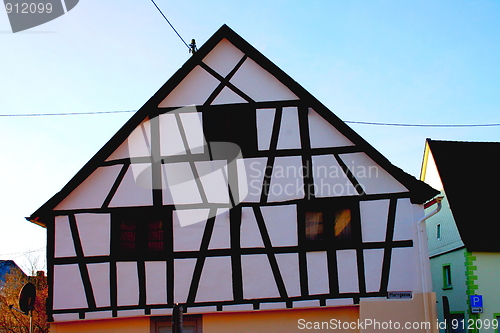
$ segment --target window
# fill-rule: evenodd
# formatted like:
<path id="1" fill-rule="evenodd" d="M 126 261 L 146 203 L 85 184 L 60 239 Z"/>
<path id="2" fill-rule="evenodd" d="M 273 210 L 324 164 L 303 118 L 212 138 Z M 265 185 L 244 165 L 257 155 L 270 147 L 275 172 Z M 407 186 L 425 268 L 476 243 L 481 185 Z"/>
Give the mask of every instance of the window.
<path id="1" fill-rule="evenodd" d="M 441 240 L 441 224 L 437 224 L 436 227 L 436 236 L 437 240 Z"/>
<path id="2" fill-rule="evenodd" d="M 183 316 L 183 333 L 202 333 L 201 316 Z M 172 323 L 170 317 L 160 317 L 158 318 L 152 318 L 152 327 L 155 327 L 153 332 L 158 333 L 172 333 Z"/>
<path id="3" fill-rule="evenodd" d="M 144 209 L 127 209 L 113 215 L 113 248 L 118 255 L 128 258 L 133 258 L 145 255 L 149 257 L 162 254 L 166 250 L 165 225 L 165 220 L 152 214 Z M 167 211 L 165 217 L 169 216 Z"/>
<path id="4" fill-rule="evenodd" d="M 318 245 L 322 243 L 327 244 L 331 243 L 333 241 L 342 243 L 353 240 L 353 209 L 349 207 L 340 207 L 336 208 L 330 204 L 326 203 L 324 204 L 311 206 L 310 204 L 304 209 L 304 225 L 305 241 L 311 245 Z"/>
<path id="5" fill-rule="evenodd" d="M 452 289 L 451 269 L 451 268 L 450 264 L 446 264 L 444 265 L 443 266 L 443 289 Z"/>
<path id="6" fill-rule="evenodd" d="M 245 157 L 257 151 L 257 142 L 256 119 L 255 109 L 240 105 L 238 106 L 219 106 L 205 109 L 203 112 L 203 129 L 205 136 L 206 142 L 231 142 L 236 144 L 241 148 L 242 154 Z"/>

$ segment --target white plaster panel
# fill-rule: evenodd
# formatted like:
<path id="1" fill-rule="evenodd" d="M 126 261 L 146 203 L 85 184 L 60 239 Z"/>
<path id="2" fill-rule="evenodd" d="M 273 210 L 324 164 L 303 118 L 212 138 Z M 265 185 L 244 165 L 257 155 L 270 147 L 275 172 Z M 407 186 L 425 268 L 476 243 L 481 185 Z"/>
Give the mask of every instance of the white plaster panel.
<path id="1" fill-rule="evenodd" d="M 285 253 L 283 254 L 276 254 L 276 260 L 286 288 L 287 294 L 290 297 L 299 296 L 301 295 L 300 282 L 298 253 Z"/>
<path id="2" fill-rule="evenodd" d="M 267 158 L 263 157 L 264 158 L 250 158 L 240 159 L 236 160 L 237 166 L 239 193 L 240 202 L 260 202 L 260 196 L 261 198 L 263 180 L 265 173 Z"/>
<path id="3" fill-rule="evenodd" d="M 202 307 L 188 307 L 187 312 L 187 313 L 191 314 L 196 313 L 204 313 L 217 312 L 217 307 L 215 306 L 206 306 Z"/>
<path id="4" fill-rule="evenodd" d="M 208 249 L 226 249 L 230 248 L 230 228 L 229 209 L 218 209 L 213 231 L 210 241 Z"/>
<path id="5" fill-rule="evenodd" d="M 64 257 L 72 257 L 76 256 L 76 254 L 69 222 L 68 216 L 56 216 L 55 219 L 55 258 Z"/>
<path id="6" fill-rule="evenodd" d="M 285 302 L 268 302 L 264 303 L 260 303 L 259 308 L 261 310 L 281 309 L 286 309 L 287 307 Z"/>
<path id="7" fill-rule="evenodd" d="M 246 103 L 247 103 L 247 101 L 227 87 L 224 87 L 211 104 L 212 105 L 225 104 Z"/>
<path id="8" fill-rule="evenodd" d="M 397 200 L 396 213 L 394 231 L 393 240 L 405 240 L 416 239 L 415 235 L 416 229 L 416 220 L 414 223 L 413 216 L 412 205 L 409 198 L 401 198 Z"/>
<path id="9" fill-rule="evenodd" d="M 108 207 L 140 206 L 151 206 L 153 201 L 152 196 L 152 185 L 151 164 L 145 163 L 139 164 L 131 164 L 112 199 Z"/>
<path id="10" fill-rule="evenodd" d="M 209 211 L 208 209 L 189 209 L 185 210 L 175 210 L 173 213 L 173 227 L 174 251 L 199 251 Z"/>
<path id="11" fill-rule="evenodd" d="M 354 303 L 353 299 L 351 298 L 342 298 L 340 299 L 327 299 L 326 302 L 326 306 L 338 306 L 353 305 Z"/>
<path id="12" fill-rule="evenodd" d="M 53 289 L 53 306 L 54 310 L 65 309 L 87 308 L 88 306 L 87 300 L 80 272 L 79 268 L 77 264 L 71 264 L 69 265 L 54 265 L 54 271 L 53 276 L 54 280 Z"/>
<path id="13" fill-rule="evenodd" d="M 241 226 L 241 239 L 240 244 L 242 248 L 263 248 L 264 244 L 261 235 L 256 219 L 253 209 L 250 207 L 242 207 Z"/>
<path id="14" fill-rule="evenodd" d="M 417 282 L 416 251 L 414 248 L 394 248 L 392 251 L 390 271 L 389 274 L 388 291 L 412 291 L 417 289 Z"/>
<path id="15" fill-rule="evenodd" d="M 227 165 L 226 161 L 220 160 L 216 160 L 212 161 L 199 161 L 194 163 L 197 170 L 205 194 L 209 203 L 217 203 L 228 204 L 230 203 L 227 169 Z"/>
<path id="16" fill-rule="evenodd" d="M 301 149 L 301 142 L 299 124 L 298 110 L 297 107 L 284 107 L 283 109 L 280 129 L 278 139 L 277 145 L 277 149 Z"/>
<path id="17" fill-rule="evenodd" d="M 137 262 L 116 262 L 117 276 L 117 306 L 136 305 L 139 303 L 139 286 L 137 266 Z"/>
<path id="18" fill-rule="evenodd" d="M 151 138 L 150 123 L 149 119 L 146 119 L 132 131 L 128 138 L 106 159 L 107 161 L 112 160 L 135 157 L 144 157 L 151 156 Z"/>
<path id="19" fill-rule="evenodd" d="M 258 146 L 258 150 L 269 150 L 270 146 L 270 142 L 272 134 L 275 114 L 277 109 L 271 108 L 264 109 L 256 109 L 257 134 Z"/>
<path id="20" fill-rule="evenodd" d="M 238 304 L 236 305 L 224 305 L 223 307 L 223 311 L 225 312 L 229 312 L 248 311 L 253 311 L 253 304 Z"/>
<path id="21" fill-rule="evenodd" d="M 407 192 L 408 190 L 391 175 L 364 153 L 351 153 L 347 154 L 343 154 L 339 155 L 348 168 L 367 194 L 392 193 Z"/>
<path id="22" fill-rule="evenodd" d="M 254 61 L 252 59 L 248 58 L 231 79 L 230 82 L 254 100 L 258 102 L 266 101 L 289 100 L 295 100 L 299 98 L 275 77 L 261 67 Z"/>
<path id="23" fill-rule="evenodd" d="M 364 242 L 384 242 L 386 237 L 388 214 L 390 200 L 378 200 L 374 201 L 360 201 L 360 208 L 361 222 L 362 240 Z"/>
<path id="24" fill-rule="evenodd" d="M 257 255 L 242 255 L 241 257 L 243 284 L 243 297 L 246 299 L 271 298 L 280 296 L 276 283 L 267 255 L 263 254 L 259 254 Z"/>
<path id="25" fill-rule="evenodd" d="M 186 148 L 184 145 L 178 126 L 175 114 L 173 113 L 168 113 L 159 115 L 160 139 L 160 152 L 162 156 L 166 156 L 181 155 L 186 153 Z"/>
<path id="26" fill-rule="evenodd" d="M 200 222 L 206 222 L 209 216 L 210 210 L 211 209 L 205 208 L 201 209 L 179 209 L 174 212 L 174 222 L 176 226 L 184 227 L 190 225 Z"/>
<path id="27" fill-rule="evenodd" d="M 234 68 L 237 64 L 243 57 L 244 53 L 242 52 L 226 39 L 222 39 L 203 59 L 203 62 L 223 77 L 227 76 Z"/>
<path id="28" fill-rule="evenodd" d="M 365 274 L 366 292 L 376 292 L 380 291 L 381 278 L 383 262 L 384 253 L 384 249 L 367 249 L 363 250 Z"/>
<path id="29" fill-rule="evenodd" d="M 77 321 L 78 319 L 79 321 L 79 314 L 77 313 L 65 313 L 63 314 L 53 314 L 54 322 Z"/>
<path id="30" fill-rule="evenodd" d="M 172 308 L 155 308 L 150 310 L 151 315 L 172 315 Z"/>
<path id="31" fill-rule="evenodd" d="M 207 257 L 204 264 L 195 301 L 197 302 L 226 301 L 233 300 L 232 280 L 231 257 Z"/>
<path id="32" fill-rule="evenodd" d="M 196 66 L 166 97 L 157 107 L 175 107 L 193 105 L 203 105 L 210 95 L 216 88 L 219 85 L 220 81 L 216 79 L 202 68 L 200 66 Z"/>
<path id="33" fill-rule="evenodd" d="M 293 304 L 293 308 L 302 308 L 315 307 L 319 307 L 320 305 L 320 301 L 318 300 L 306 300 L 302 301 L 294 301 Z"/>
<path id="34" fill-rule="evenodd" d="M 112 311 L 96 311 L 94 312 L 86 312 L 85 315 L 85 319 L 99 319 L 112 318 Z"/>
<path id="35" fill-rule="evenodd" d="M 187 300 L 195 266 L 196 264 L 196 259 L 174 259 L 174 303 L 185 303 Z"/>
<path id="36" fill-rule="evenodd" d="M 163 180 L 163 204 L 167 205 L 170 204 L 190 204 L 203 203 L 190 165 L 188 162 L 181 162 L 179 163 L 173 163 L 163 164 L 162 166 L 163 174 L 162 172 Z"/>
<path id="37" fill-rule="evenodd" d="M 335 158 L 331 153 L 327 155 L 318 155 L 312 156 L 313 175 L 315 195 L 317 197 L 331 197 L 348 196 L 359 195 L 352 183 L 342 169 Z"/>
<path id="38" fill-rule="evenodd" d="M 128 147 L 130 157 L 146 157 L 151 156 L 151 123 L 149 119 L 145 119 L 141 124 L 134 129 L 127 139 L 126 143 Z"/>
<path id="39" fill-rule="evenodd" d="M 191 153 L 196 154 L 200 154 L 204 153 L 204 147 L 206 146 L 202 123 L 202 112 L 196 112 L 196 107 L 183 108 L 186 109 L 193 109 L 192 112 L 186 112 L 180 113 L 180 117 L 183 128 L 186 136 L 186 140 L 188 144 Z"/>
<path id="40" fill-rule="evenodd" d="M 261 209 L 268 233 L 273 247 L 288 246 L 298 246 L 297 227 L 297 209 L 296 205 L 283 205 L 281 206 L 262 206 Z"/>
<path id="41" fill-rule="evenodd" d="M 327 294 L 330 292 L 329 287 L 329 279 L 327 257 L 327 253 L 323 251 L 321 252 L 306 252 L 307 268 L 309 295 L 322 294 Z"/>
<path id="42" fill-rule="evenodd" d="M 120 317 L 134 317 L 143 316 L 144 314 L 144 310 L 138 309 L 134 310 L 125 310 L 117 311 L 117 316 Z"/>
<path id="43" fill-rule="evenodd" d="M 87 214 L 76 214 L 75 216 L 81 242 L 83 249 L 84 256 L 97 256 L 102 255 L 106 256 L 110 254 L 110 214 Z"/>
<path id="44" fill-rule="evenodd" d="M 354 144 L 342 134 L 331 124 L 325 119 L 312 109 L 309 109 L 308 116 L 310 139 L 311 148 L 337 147 L 348 146 L 353 146 Z"/>
<path id="45" fill-rule="evenodd" d="M 276 157 L 274 164 L 268 197 L 268 202 L 279 202 L 303 198 L 304 197 L 302 160 L 301 156 L 288 156 L 284 157 Z"/>
<path id="46" fill-rule="evenodd" d="M 114 166 L 101 167 L 97 168 L 90 176 L 81 183 L 65 198 L 53 209 L 55 210 L 85 209 L 90 208 L 100 208 L 102 205 L 115 181 L 122 167 L 121 165 L 112 165 Z"/>
<path id="47" fill-rule="evenodd" d="M 167 304 L 167 281 L 166 277 L 167 271 L 166 261 L 152 261 L 148 262 L 145 262 L 146 291 L 146 304 Z"/>
<path id="48" fill-rule="evenodd" d="M 339 293 L 359 292 L 358 276 L 357 261 L 356 250 L 338 250 L 336 254 L 337 256 L 337 260 L 339 289 Z"/>
<path id="49" fill-rule="evenodd" d="M 105 307 L 110 306 L 110 270 L 109 263 L 95 263 L 93 264 L 87 264 L 87 266 L 95 300 L 97 307 Z"/>

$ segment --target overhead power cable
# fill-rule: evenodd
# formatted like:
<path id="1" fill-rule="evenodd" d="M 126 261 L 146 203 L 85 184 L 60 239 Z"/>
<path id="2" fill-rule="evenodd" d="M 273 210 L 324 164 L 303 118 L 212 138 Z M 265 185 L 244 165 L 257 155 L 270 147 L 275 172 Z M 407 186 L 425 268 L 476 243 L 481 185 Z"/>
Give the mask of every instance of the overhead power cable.
<path id="1" fill-rule="evenodd" d="M 500 126 L 500 123 L 471 124 L 420 124 L 398 123 L 373 122 L 359 121 L 350 121 L 348 120 L 344 123 L 367 125 L 388 126 L 411 127 L 454 127 L 491 127 Z M 104 111 L 84 112 L 62 113 L 43 113 L 21 114 L 0 114 L 0 117 L 30 117 L 53 116 L 62 116 L 85 115 L 114 114 L 121 113 L 130 113 L 139 111 L 137 110 L 115 110 L 113 111 Z"/>
<path id="2" fill-rule="evenodd" d="M 0 117 L 30 117 L 51 116 L 61 116 L 82 115 L 90 115 L 105 114 L 122 113 L 126 113 L 135 112 L 138 110 L 118 110 L 114 111 L 106 111 L 84 112 L 62 113 L 44 113 L 22 114 L 0 114 Z"/>
<path id="3" fill-rule="evenodd" d="M 375 122 L 353 121 L 344 121 L 345 123 L 358 124 L 368 125 L 389 126 L 414 127 L 481 127 L 496 126 L 500 126 L 500 123 L 480 124 L 419 124 L 397 123 L 389 123 Z"/>
<path id="4" fill-rule="evenodd" d="M 182 41 L 186 46 L 188 49 L 192 49 L 190 47 L 181 36 L 174 27 L 163 13 L 159 7 L 157 5 L 154 0 L 151 0 L 152 2 L 160 13 L 171 27 L 177 35 Z"/>

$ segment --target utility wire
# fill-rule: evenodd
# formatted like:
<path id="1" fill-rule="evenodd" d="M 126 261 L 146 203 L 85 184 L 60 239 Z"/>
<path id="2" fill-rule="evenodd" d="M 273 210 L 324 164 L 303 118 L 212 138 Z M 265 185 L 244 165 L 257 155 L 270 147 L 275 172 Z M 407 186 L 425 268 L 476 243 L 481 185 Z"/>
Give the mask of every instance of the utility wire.
<path id="1" fill-rule="evenodd" d="M 61 116 L 82 115 L 90 115 L 105 114 L 122 113 L 126 113 L 135 112 L 138 110 L 119 110 L 115 111 L 107 111 L 85 112 L 63 113 L 44 113 L 22 114 L 0 114 L 0 117 L 29 117 L 50 116 Z"/>
<path id="2" fill-rule="evenodd" d="M 368 125 L 389 126 L 414 127 L 485 127 L 500 126 L 500 123 L 480 124 L 419 124 L 397 123 L 388 123 L 374 122 L 352 121 L 344 121 L 345 123 L 358 124 Z"/>
<path id="3" fill-rule="evenodd" d="M 500 123 L 472 124 L 420 124 L 398 123 L 371 122 L 359 121 L 344 121 L 345 123 L 367 125 L 388 126 L 411 127 L 454 127 L 491 127 L 500 126 Z M 0 114 L 0 117 L 30 117 L 53 116 L 62 116 L 85 115 L 114 114 L 119 113 L 127 113 L 136 112 L 139 110 L 116 110 L 114 111 L 105 111 L 85 112 L 63 113 L 44 113 L 22 114 Z"/>
<path id="4" fill-rule="evenodd" d="M 38 249 L 26 251 L 24 252 L 10 253 L 0 254 L 0 256 L 5 257 L 5 256 L 20 255 L 24 255 L 30 253 L 38 252 L 46 249 L 43 247 Z"/>
<path id="5" fill-rule="evenodd" d="M 157 5 L 154 0 L 151 0 L 154 5 L 164 18 L 174 31 L 186 46 L 189 50 L 190 48 L 189 46 L 177 31 L 167 18 L 163 13 L 159 7 Z"/>

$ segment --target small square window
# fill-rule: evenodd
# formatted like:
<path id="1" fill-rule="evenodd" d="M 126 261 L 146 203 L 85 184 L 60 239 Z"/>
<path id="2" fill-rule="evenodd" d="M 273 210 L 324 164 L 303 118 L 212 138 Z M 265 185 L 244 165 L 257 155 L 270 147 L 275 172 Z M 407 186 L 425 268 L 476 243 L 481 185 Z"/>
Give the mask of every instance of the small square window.
<path id="1" fill-rule="evenodd" d="M 166 224 L 164 220 L 151 213 L 144 209 L 129 209 L 113 214 L 112 221 L 114 230 L 112 243 L 114 251 L 120 256 L 128 258 L 135 258 L 144 255 L 148 255 L 155 256 L 155 254 L 159 255 L 166 250 L 165 228 Z M 166 212 L 165 217 L 168 217 L 168 212 Z"/>
<path id="2" fill-rule="evenodd" d="M 306 239 L 312 241 L 319 240 L 323 240 L 324 238 L 323 211 L 307 211 L 305 215 Z"/>
<path id="3" fill-rule="evenodd" d="M 328 204 L 320 206 L 316 205 L 314 207 L 306 208 L 304 215 L 305 229 L 304 227 L 305 236 L 305 240 L 311 244 L 316 243 L 324 242 L 328 243 L 332 241 L 348 241 L 352 239 L 352 228 L 353 220 L 351 208 L 332 208 Z"/>
<path id="4" fill-rule="evenodd" d="M 451 265 L 449 264 L 445 264 L 447 265 L 443 265 L 443 289 L 452 289 L 451 267 Z"/>

